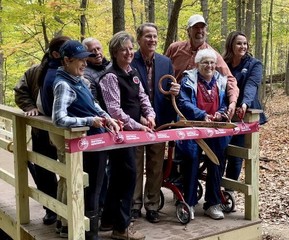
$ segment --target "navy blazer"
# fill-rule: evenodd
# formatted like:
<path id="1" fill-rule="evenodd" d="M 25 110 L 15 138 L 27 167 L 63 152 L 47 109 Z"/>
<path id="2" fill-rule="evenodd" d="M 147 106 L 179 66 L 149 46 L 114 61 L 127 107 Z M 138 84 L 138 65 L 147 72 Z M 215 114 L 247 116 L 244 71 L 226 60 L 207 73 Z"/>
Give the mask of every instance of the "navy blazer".
<path id="1" fill-rule="evenodd" d="M 240 91 L 237 103 L 237 107 L 242 105 L 244 103 L 250 108 L 258 109 L 262 109 L 262 107 L 258 97 L 258 90 L 261 84 L 262 78 L 262 63 L 257 59 L 248 55 L 243 58 L 238 66 L 234 67 L 230 64 L 228 64 L 232 74 L 236 78 L 238 87 Z M 260 124 L 263 124 L 268 121 L 264 113 L 260 113 Z"/>
<path id="2" fill-rule="evenodd" d="M 153 77 L 154 91 L 153 98 L 151 101 L 153 107 L 156 114 L 156 125 L 159 126 L 163 124 L 168 123 L 172 121 L 176 121 L 177 115 L 172 105 L 170 96 L 166 96 L 161 93 L 158 88 L 158 83 L 160 78 L 164 75 L 168 74 L 172 75 L 174 74 L 171 60 L 167 57 L 161 54 L 155 53 L 154 58 L 154 68 Z M 131 64 L 134 68 L 136 68 L 140 76 L 140 79 L 144 87 L 146 93 L 149 95 L 149 91 L 147 77 L 147 69 L 141 54 L 139 50 L 134 54 L 134 58 Z M 164 90 L 169 90 L 172 81 L 169 79 L 165 79 L 162 83 Z"/>

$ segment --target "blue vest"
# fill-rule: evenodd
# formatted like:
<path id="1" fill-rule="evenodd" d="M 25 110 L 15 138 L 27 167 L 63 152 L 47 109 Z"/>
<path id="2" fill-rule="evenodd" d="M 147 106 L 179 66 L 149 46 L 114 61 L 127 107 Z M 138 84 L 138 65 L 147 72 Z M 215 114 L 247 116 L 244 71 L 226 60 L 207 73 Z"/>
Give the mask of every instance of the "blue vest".
<path id="1" fill-rule="evenodd" d="M 69 79 L 65 78 L 65 82 L 71 87 L 76 94 L 77 96 L 75 100 L 67 109 L 68 115 L 71 117 L 90 117 L 99 116 L 94 104 L 94 100 L 93 96 L 88 88 L 82 80 L 81 80 L 77 82 L 70 81 Z M 86 134 L 91 135 L 105 132 L 103 128 L 98 128 L 90 127 L 90 130 Z M 63 81 L 64 79 L 62 78 L 57 81 L 57 79 L 54 84 L 55 84 L 59 81 Z"/>

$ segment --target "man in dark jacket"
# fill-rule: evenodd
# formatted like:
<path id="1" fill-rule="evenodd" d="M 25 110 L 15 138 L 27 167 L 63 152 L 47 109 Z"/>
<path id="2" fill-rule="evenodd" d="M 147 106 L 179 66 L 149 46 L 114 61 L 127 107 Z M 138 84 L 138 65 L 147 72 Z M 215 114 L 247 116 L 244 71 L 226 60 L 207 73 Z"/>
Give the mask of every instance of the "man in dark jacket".
<path id="1" fill-rule="evenodd" d="M 15 101 L 18 107 L 20 107 L 24 111 L 27 116 L 36 116 L 40 113 L 37 107 L 37 99 L 39 90 L 39 86 L 43 81 L 52 58 L 51 53 L 54 49 L 50 47 L 49 52 L 46 52 L 42 60 L 41 64 L 33 66 L 26 71 L 21 79 L 14 89 L 15 93 Z M 56 198 L 57 194 L 57 179 L 55 174 L 35 164 L 28 163 L 31 174 L 34 176 L 34 180 L 37 186 L 37 188 L 50 196 Z M 48 132 L 37 128 L 32 128 L 31 134 L 32 138 L 32 150 L 43 155 L 53 159 L 57 160 L 57 152 L 55 147 L 51 143 L 49 137 Z M 57 217 L 56 213 L 45 207 L 46 211 L 46 214 L 43 218 L 43 223 L 47 225 L 53 224 L 56 221 Z M 62 43 L 61 41 L 63 37 L 59 37 L 52 40 Z"/>
<path id="2" fill-rule="evenodd" d="M 85 69 L 84 77 L 90 82 L 90 88 L 93 95 L 96 101 L 98 101 L 98 96 L 97 92 L 99 79 L 102 74 L 112 65 L 110 61 L 109 61 L 104 57 L 102 44 L 97 39 L 90 37 L 83 39 L 82 43 L 86 48 L 89 52 L 93 53 L 97 56 L 93 57 L 89 57 L 87 60 L 87 66 Z"/>
<path id="3" fill-rule="evenodd" d="M 100 95 L 99 80 L 100 76 L 102 76 L 106 70 L 112 66 L 111 62 L 104 57 L 102 43 L 101 45 L 100 41 L 92 37 L 88 37 L 83 40 L 82 43 L 86 48 L 90 52 L 95 54 L 95 57 L 89 57 L 87 60 L 87 66 L 84 72 L 84 77 L 88 80 L 90 84 L 90 88 L 96 102 L 99 102 L 100 98 L 99 93 Z M 100 195 L 99 200 L 99 214 L 101 215 L 104 205 L 108 185 L 110 169 L 110 165 L 108 160 L 106 168 L 106 173 L 103 180 L 103 184 Z"/>

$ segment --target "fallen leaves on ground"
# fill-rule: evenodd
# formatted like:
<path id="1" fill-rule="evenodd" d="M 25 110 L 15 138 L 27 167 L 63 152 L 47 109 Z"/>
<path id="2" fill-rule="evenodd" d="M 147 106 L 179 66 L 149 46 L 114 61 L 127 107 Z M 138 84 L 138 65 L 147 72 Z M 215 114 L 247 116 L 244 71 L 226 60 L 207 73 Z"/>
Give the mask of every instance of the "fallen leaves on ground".
<path id="1" fill-rule="evenodd" d="M 276 89 L 268 100 L 265 112 L 269 121 L 260 128 L 260 154 L 259 203 L 260 220 L 262 220 L 263 233 L 263 239 L 266 240 L 289 239 L 289 155 L 289 125 L 289 96 L 285 95 L 284 91 L 280 89 Z M 288 235 L 286 236 L 282 235 L 280 229 L 284 230 L 285 226 L 288 230 Z M 238 205 L 242 211 L 242 206 Z M 239 193 L 237 197 L 239 198 Z"/>

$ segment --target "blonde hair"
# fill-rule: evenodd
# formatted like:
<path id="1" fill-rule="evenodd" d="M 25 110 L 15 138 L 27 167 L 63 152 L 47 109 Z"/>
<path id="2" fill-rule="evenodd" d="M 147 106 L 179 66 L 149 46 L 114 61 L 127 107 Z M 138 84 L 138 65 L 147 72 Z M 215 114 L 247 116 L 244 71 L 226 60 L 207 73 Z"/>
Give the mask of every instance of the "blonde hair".
<path id="1" fill-rule="evenodd" d="M 114 55 L 116 54 L 118 50 L 122 48 L 126 42 L 126 41 L 130 40 L 134 45 L 134 38 L 128 33 L 124 31 L 120 31 L 113 35 L 113 36 L 109 43 L 109 52 L 112 60 L 115 59 Z"/>

